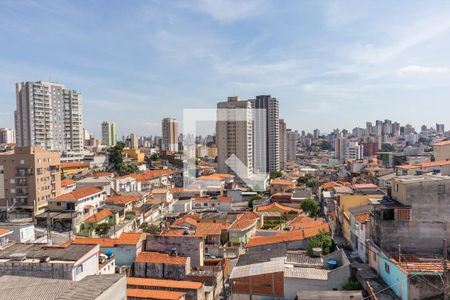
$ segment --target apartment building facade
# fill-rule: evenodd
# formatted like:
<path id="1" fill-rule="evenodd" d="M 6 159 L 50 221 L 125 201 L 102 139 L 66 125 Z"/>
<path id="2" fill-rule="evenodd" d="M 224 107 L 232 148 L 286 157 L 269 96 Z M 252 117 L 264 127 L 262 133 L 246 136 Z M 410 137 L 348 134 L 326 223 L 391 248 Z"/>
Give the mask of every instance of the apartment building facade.
<path id="1" fill-rule="evenodd" d="M 34 215 L 43 212 L 49 199 L 59 196 L 61 191 L 60 153 L 55 151 L 47 151 L 37 147 L 16 147 L 13 154 L 8 154 L 0 155 L 0 207 L 4 212 L 12 209 L 16 211 L 21 211 L 27 214 Z"/>
<path id="2" fill-rule="evenodd" d="M 167 150 L 177 152 L 178 150 L 178 122 L 176 119 L 170 118 L 164 118 L 162 121 L 162 150 Z"/>
<path id="3" fill-rule="evenodd" d="M 16 141 L 18 147 L 40 147 L 46 150 L 56 150 L 62 152 L 80 152 L 84 149 L 83 133 L 82 95 L 76 91 L 68 89 L 62 84 L 40 81 L 35 82 L 22 82 L 16 84 L 16 103 L 17 107 L 15 113 Z"/>
<path id="4" fill-rule="evenodd" d="M 117 136 L 115 123 L 106 121 L 104 121 L 101 126 L 102 138 L 102 144 L 108 146 L 106 147 L 111 147 L 116 145 L 117 141 Z"/>
<path id="5" fill-rule="evenodd" d="M 217 103 L 216 141 L 217 143 L 218 173 L 231 173 L 235 174 L 234 170 L 238 170 L 241 162 L 247 167 L 239 176 L 249 177 L 253 172 L 253 129 L 252 106 L 251 102 L 246 100 L 241 101 L 238 97 L 228 97 L 227 101 Z M 240 161 L 240 162 L 226 161 L 234 154 Z"/>

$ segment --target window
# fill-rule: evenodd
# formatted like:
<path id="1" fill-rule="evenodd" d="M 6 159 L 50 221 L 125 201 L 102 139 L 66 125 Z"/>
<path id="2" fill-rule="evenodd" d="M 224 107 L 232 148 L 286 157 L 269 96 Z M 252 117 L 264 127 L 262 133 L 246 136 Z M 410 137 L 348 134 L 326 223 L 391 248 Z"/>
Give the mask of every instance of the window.
<path id="1" fill-rule="evenodd" d="M 80 265 L 76 267 L 76 275 L 81 274 L 83 271 L 83 265 Z"/>
<path id="2" fill-rule="evenodd" d="M 21 165 L 25 164 L 25 161 L 24 160 L 20 160 L 19 162 Z"/>
<path id="3" fill-rule="evenodd" d="M 372 253 L 373 259 L 376 263 L 377 259 L 377 253 L 374 252 Z"/>
<path id="4" fill-rule="evenodd" d="M 410 209 L 397 209 L 397 220 L 400 221 L 410 221 Z"/>
<path id="5" fill-rule="evenodd" d="M 57 206 L 61 206 L 61 202 L 57 202 Z"/>
<path id="6" fill-rule="evenodd" d="M 15 184 L 15 179 L 10 179 L 10 184 Z"/>
<path id="7" fill-rule="evenodd" d="M 388 275 L 390 272 L 390 268 L 389 264 L 385 262 L 385 271 Z"/>
<path id="8" fill-rule="evenodd" d="M 437 187 L 437 191 L 438 195 L 444 195 L 445 193 L 445 185 L 443 184 L 439 184 Z"/>

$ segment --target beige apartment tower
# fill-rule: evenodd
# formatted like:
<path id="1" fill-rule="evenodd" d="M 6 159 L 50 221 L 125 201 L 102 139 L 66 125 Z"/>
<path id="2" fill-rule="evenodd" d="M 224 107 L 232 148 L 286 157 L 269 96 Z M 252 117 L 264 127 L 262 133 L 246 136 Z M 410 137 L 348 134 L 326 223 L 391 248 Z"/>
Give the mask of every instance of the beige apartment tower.
<path id="1" fill-rule="evenodd" d="M 246 170 L 242 170 L 242 175 L 246 178 L 253 174 L 253 126 L 252 105 L 250 101 L 241 101 L 236 97 L 228 97 L 227 101 L 217 103 L 216 137 L 218 165 L 218 171 L 222 173 L 237 173 L 233 171 L 239 168 L 239 163 L 226 162 L 233 154 L 246 166 Z"/>
<path id="2" fill-rule="evenodd" d="M 56 151 L 48 151 L 38 147 L 16 147 L 13 153 L 8 153 L 0 155 L 0 209 L 5 216 L 5 210 L 11 211 L 22 212 L 33 216 L 43 212 L 47 204 L 48 199 L 58 196 L 61 192 L 60 153 Z"/>
<path id="3" fill-rule="evenodd" d="M 40 81 L 35 82 L 22 82 L 16 84 L 16 106 L 15 117 L 16 139 L 17 146 L 22 147 L 40 147 L 46 150 L 56 150 L 62 152 L 80 152 L 84 150 L 83 133 L 82 96 L 78 92 L 68 89 L 62 84 Z"/>
<path id="4" fill-rule="evenodd" d="M 170 118 L 164 118 L 162 121 L 162 150 L 167 150 L 175 152 L 179 151 L 178 150 L 178 123 L 176 119 Z"/>

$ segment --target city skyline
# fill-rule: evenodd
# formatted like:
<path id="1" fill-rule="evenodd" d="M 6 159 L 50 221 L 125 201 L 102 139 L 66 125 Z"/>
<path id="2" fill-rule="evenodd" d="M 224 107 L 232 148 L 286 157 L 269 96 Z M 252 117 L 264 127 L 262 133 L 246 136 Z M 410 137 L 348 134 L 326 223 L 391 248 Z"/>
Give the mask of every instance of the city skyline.
<path id="1" fill-rule="evenodd" d="M 92 12 L 101 10 L 103 3 L 37 2 L 2 1 L 0 14 L 3 24 L 0 31 L 6 42 L 0 47 L 2 71 L 0 77 L 0 127 L 14 128 L 15 84 L 24 81 L 57 81 L 82 93 L 85 104 L 85 127 L 99 137 L 101 120 L 111 120 L 117 124 L 119 136 L 135 132 L 139 135 L 160 134 L 161 118 L 170 117 L 181 120 L 182 108 L 214 108 L 217 102 L 235 95 L 245 99 L 258 95 L 269 94 L 280 100 L 280 114 L 286 121 L 288 128 L 310 131 L 317 127 L 323 132 L 331 132 L 334 127 L 351 128 L 358 124 L 362 127 L 366 119 L 394 119 L 403 124 L 410 123 L 417 128 L 424 124 L 444 123 L 450 103 L 445 97 L 450 91 L 447 85 L 450 74 L 448 53 L 450 46 L 450 4 L 435 1 L 433 6 L 428 2 L 368 3 L 352 2 L 343 4 L 338 2 L 294 2 L 282 6 L 270 1 L 205 1 L 137 2 L 133 8 L 124 8 L 117 4 L 109 4 L 109 12 L 98 15 Z M 46 34 L 35 35 L 35 27 Z M 70 40 L 64 36 L 70 31 Z"/>

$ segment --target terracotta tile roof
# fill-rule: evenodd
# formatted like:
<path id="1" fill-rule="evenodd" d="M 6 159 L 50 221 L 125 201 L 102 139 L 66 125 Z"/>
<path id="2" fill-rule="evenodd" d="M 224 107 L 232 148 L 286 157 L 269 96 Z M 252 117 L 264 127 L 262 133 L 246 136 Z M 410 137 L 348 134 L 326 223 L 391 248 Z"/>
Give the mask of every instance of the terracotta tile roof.
<path id="1" fill-rule="evenodd" d="M 440 167 L 446 165 L 450 165 L 450 161 L 437 161 L 433 162 L 428 162 L 416 165 L 402 165 L 396 167 L 399 169 L 420 169 L 436 167 Z"/>
<path id="2" fill-rule="evenodd" d="M 321 231 L 326 232 L 330 231 L 328 223 L 324 225 L 306 229 L 287 232 L 283 232 L 270 236 L 258 236 L 251 238 L 247 245 L 248 248 L 252 247 L 284 243 L 303 240 L 314 236 L 320 233 Z"/>
<path id="3" fill-rule="evenodd" d="M 140 200 L 138 196 L 132 195 L 122 195 L 118 196 L 110 196 L 106 198 L 106 202 L 109 203 L 116 205 L 125 205 L 129 203 L 136 202 Z"/>
<path id="4" fill-rule="evenodd" d="M 108 209 L 104 209 L 93 215 L 94 216 L 89 217 L 82 222 L 86 223 L 97 223 L 104 220 L 113 215 L 111 211 Z"/>
<path id="5" fill-rule="evenodd" d="M 170 280 L 164 279 L 142 278 L 132 277 L 127 277 L 127 284 L 130 288 L 130 286 L 137 286 L 156 287 L 171 288 L 184 289 L 197 290 L 203 287 L 203 283 L 200 282 L 186 281 Z"/>
<path id="6" fill-rule="evenodd" d="M 174 221 L 173 225 L 178 225 L 185 224 L 183 223 L 189 224 L 193 226 L 197 226 L 198 220 L 193 217 L 189 215 L 187 215 L 185 216 L 180 218 Z"/>
<path id="7" fill-rule="evenodd" d="M 78 200 L 97 194 L 102 192 L 103 191 L 95 187 L 89 186 L 84 187 L 78 188 L 69 193 L 63 194 L 53 199 L 56 200 L 60 200 L 58 201 L 65 200 Z"/>
<path id="8" fill-rule="evenodd" d="M 272 179 L 270 182 L 271 185 L 278 185 L 291 186 L 295 186 L 295 182 L 290 181 L 288 180 L 276 179 Z"/>
<path id="9" fill-rule="evenodd" d="M 147 234 L 142 233 L 138 233 L 134 232 L 130 233 L 126 232 L 123 232 L 117 241 L 117 245 L 136 245 L 141 241 L 145 239 L 146 235 Z"/>
<path id="10" fill-rule="evenodd" d="M 298 230 L 316 228 L 322 229 L 324 225 L 325 226 L 328 226 L 326 222 L 324 220 L 320 219 L 314 220 L 314 219 L 307 216 L 300 216 L 289 222 L 289 223 L 285 226 L 291 230 Z"/>
<path id="11" fill-rule="evenodd" d="M 260 217 L 260 216 L 253 212 L 245 212 L 245 213 L 237 217 L 236 219 L 229 228 L 230 229 L 235 229 L 233 230 L 240 229 L 238 230 L 246 229 L 250 227 L 255 224 Z"/>
<path id="12" fill-rule="evenodd" d="M 75 184 L 76 182 L 75 180 L 68 178 L 64 178 L 66 179 L 61 180 L 61 187 L 65 187 Z"/>
<path id="13" fill-rule="evenodd" d="M 418 273 L 423 273 L 436 274 L 443 273 L 444 268 L 443 267 L 442 260 L 437 258 L 431 257 L 420 257 L 413 255 L 401 255 L 401 263 L 394 259 L 390 260 L 397 265 L 406 272 L 411 274 Z"/>
<path id="14" fill-rule="evenodd" d="M 167 189 L 161 188 L 159 189 L 153 189 L 152 192 L 151 190 L 152 194 L 164 194 L 170 191 Z"/>
<path id="15" fill-rule="evenodd" d="M 12 233 L 12 231 L 4 229 L 0 229 L 0 237 L 4 236 L 8 234 Z"/>
<path id="16" fill-rule="evenodd" d="M 323 189 L 326 190 L 330 189 L 337 186 L 341 186 L 342 185 L 334 181 L 330 181 L 332 182 L 325 182 L 322 186 Z"/>
<path id="17" fill-rule="evenodd" d="M 374 184 L 368 183 L 370 184 L 354 184 L 353 188 L 354 187 L 356 189 L 374 189 L 378 188 L 378 186 Z"/>
<path id="18" fill-rule="evenodd" d="M 183 236 L 185 230 L 183 229 L 173 229 L 169 228 L 161 232 L 161 235 L 164 236 Z"/>
<path id="19" fill-rule="evenodd" d="M 186 293 L 181 292 L 167 291 L 162 290 L 140 289 L 133 289 L 127 288 L 127 297 L 130 298 L 152 299 L 163 300 L 178 300 L 182 298 Z"/>
<path id="20" fill-rule="evenodd" d="M 119 238 L 77 238 L 72 241 L 73 244 L 92 245 L 97 244 L 101 247 L 114 247 L 120 245 L 133 245 L 137 246 L 141 240 L 145 239 L 145 233 L 122 233 Z"/>
<path id="21" fill-rule="evenodd" d="M 445 140 L 447 141 L 442 141 L 434 143 L 433 146 L 441 146 L 450 145 L 450 140 Z"/>
<path id="22" fill-rule="evenodd" d="M 171 256 L 167 254 L 158 252 L 140 252 L 136 258 L 135 262 L 138 263 L 147 263 L 166 264 L 185 265 L 187 262 L 187 257 L 179 256 Z"/>
<path id="23" fill-rule="evenodd" d="M 369 219 L 370 214 L 366 212 L 367 213 L 362 213 L 355 215 L 355 219 L 360 223 L 362 224 L 366 223 Z"/>
<path id="24" fill-rule="evenodd" d="M 88 163 L 78 162 L 68 162 L 66 163 L 61 163 L 61 167 L 62 169 L 71 168 L 89 168 L 89 164 Z"/>
<path id="25" fill-rule="evenodd" d="M 221 181 L 229 179 L 234 178 L 234 175 L 230 174 L 222 173 L 212 173 L 214 174 L 200 176 L 196 178 L 196 180 L 205 181 L 211 181 L 209 180 L 216 181 Z"/>
<path id="26" fill-rule="evenodd" d="M 95 172 L 90 175 L 88 176 L 91 177 L 101 177 L 105 176 L 112 177 L 114 174 L 110 172 Z"/>
<path id="27" fill-rule="evenodd" d="M 255 211 L 258 212 L 280 212 L 287 213 L 292 212 L 299 213 L 299 214 L 303 212 L 301 209 L 294 208 L 282 205 L 276 202 L 274 202 L 268 205 L 258 206 Z"/>
<path id="28" fill-rule="evenodd" d="M 164 176 L 170 175 L 175 173 L 174 171 L 170 170 L 152 170 L 148 171 L 141 173 L 130 174 L 130 176 L 137 180 L 137 181 L 142 182 L 158 178 Z"/>
<path id="29" fill-rule="evenodd" d="M 226 230 L 228 227 L 227 225 L 219 223 L 197 223 L 196 231 L 196 235 L 206 236 L 211 235 L 220 235 L 222 232 L 222 230 Z"/>

